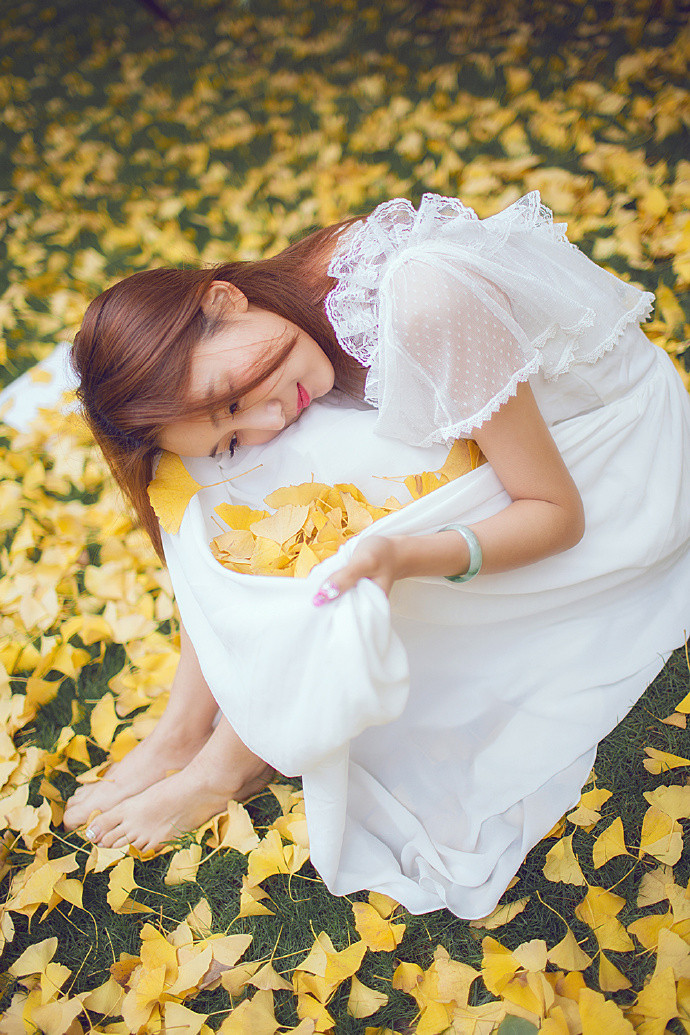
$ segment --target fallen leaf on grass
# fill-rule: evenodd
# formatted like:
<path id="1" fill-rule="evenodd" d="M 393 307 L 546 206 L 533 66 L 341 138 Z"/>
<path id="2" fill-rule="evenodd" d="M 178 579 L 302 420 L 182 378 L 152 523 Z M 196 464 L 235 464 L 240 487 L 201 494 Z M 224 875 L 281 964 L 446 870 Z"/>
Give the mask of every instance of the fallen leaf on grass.
<path id="1" fill-rule="evenodd" d="M 579 998 L 578 1003 L 583 1035 L 601 1035 L 605 1032 L 609 1035 L 635 1035 L 635 1030 L 614 1001 L 605 999 L 603 995 L 588 988 L 583 988 Z"/>
<path id="2" fill-rule="evenodd" d="M 173 886 L 188 882 L 195 882 L 198 869 L 201 860 L 202 850 L 200 844 L 192 844 L 187 848 L 181 849 L 174 853 L 171 859 L 169 867 L 163 882 L 168 886 Z"/>
<path id="3" fill-rule="evenodd" d="M 383 918 L 371 904 L 358 902 L 352 905 L 355 921 L 355 927 L 361 938 L 372 951 L 393 951 L 400 942 L 406 929 L 406 925 L 402 923 L 395 924 Z"/>
<path id="4" fill-rule="evenodd" d="M 153 912 L 151 907 L 135 902 L 130 896 L 131 891 L 138 886 L 134 878 L 133 872 L 134 860 L 132 856 L 127 856 L 116 865 L 109 876 L 108 891 L 106 896 L 108 904 L 114 913 L 144 913 Z"/>
<path id="5" fill-rule="evenodd" d="M 645 752 L 649 757 L 642 762 L 646 770 L 655 775 L 677 768 L 690 766 L 690 759 L 650 747 L 645 747 Z"/>
<path id="6" fill-rule="evenodd" d="M 683 848 L 682 829 L 678 821 L 670 816 L 655 805 L 650 805 L 644 817 L 640 841 L 639 856 L 647 854 L 668 865 L 673 865 L 680 859 Z"/>
<path id="7" fill-rule="evenodd" d="M 481 919 L 473 920 L 469 922 L 469 927 L 492 930 L 505 925 L 511 921 L 523 911 L 530 900 L 531 895 L 503 905 L 498 905 L 494 911 L 489 915 Z"/>
<path id="8" fill-rule="evenodd" d="M 563 883 L 578 886 L 584 886 L 586 882 L 578 861 L 574 853 L 572 842 L 573 834 L 560 838 L 548 852 L 543 869 L 544 876 L 549 880 L 555 883 Z"/>
<path id="9" fill-rule="evenodd" d="M 599 868 L 612 859 L 621 855 L 628 855 L 624 840 L 624 831 L 621 817 L 617 817 L 596 839 L 593 846 L 593 862 L 595 868 Z"/>
<path id="10" fill-rule="evenodd" d="M 347 1003 L 348 1014 L 358 1019 L 369 1017 L 388 1002 L 388 995 L 364 985 L 356 976 L 352 976 L 351 988 Z"/>
<path id="11" fill-rule="evenodd" d="M 592 963 L 592 958 L 581 948 L 571 930 L 569 928 L 563 939 L 547 952 L 548 961 L 566 971 L 583 971 Z"/>
<path id="12" fill-rule="evenodd" d="M 599 960 L 599 964 L 598 979 L 599 987 L 602 992 L 616 992 L 627 989 L 631 987 L 631 983 L 625 976 L 608 958 L 602 951 Z"/>
<path id="13" fill-rule="evenodd" d="M 586 896 L 575 908 L 575 914 L 581 921 L 591 928 L 602 950 L 623 951 L 630 951 L 634 949 L 634 945 L 622 924 L 617 919 L 617 915 L 625 904 L 625 899 L 599 887 L 588 887 Z"/>

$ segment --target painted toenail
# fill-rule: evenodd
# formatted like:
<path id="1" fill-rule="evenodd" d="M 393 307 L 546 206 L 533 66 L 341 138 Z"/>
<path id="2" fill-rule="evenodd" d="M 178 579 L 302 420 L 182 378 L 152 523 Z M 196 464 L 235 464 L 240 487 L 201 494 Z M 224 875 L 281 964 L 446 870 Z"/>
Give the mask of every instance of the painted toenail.
<path id="1" fill-rule="evenodd" d="M 88 827 L 85 831 L 84 835 L 87 840 L 91 841 L 95 840 L 96 832 L 92 827 Z"/>

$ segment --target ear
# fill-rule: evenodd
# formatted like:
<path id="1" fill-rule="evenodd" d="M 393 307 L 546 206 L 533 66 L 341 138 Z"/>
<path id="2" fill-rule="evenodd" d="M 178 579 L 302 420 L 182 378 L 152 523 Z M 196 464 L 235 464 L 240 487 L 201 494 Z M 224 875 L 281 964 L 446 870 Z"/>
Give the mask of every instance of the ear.
<path id="1" fill-rule="evenodd" d="M 241 290 L 231 283 L 224 281 L 213 281 L 209 286 L 202 300 L 202 308 L 205 314 L 210 317 L 231 316 L 246 312 L 248 308 L 248 300 Z"/>

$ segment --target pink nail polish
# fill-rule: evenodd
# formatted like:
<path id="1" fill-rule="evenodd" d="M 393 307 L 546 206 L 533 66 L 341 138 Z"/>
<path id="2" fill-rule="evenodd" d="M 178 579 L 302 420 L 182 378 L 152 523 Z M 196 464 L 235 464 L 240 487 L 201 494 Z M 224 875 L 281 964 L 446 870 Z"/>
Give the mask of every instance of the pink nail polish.
<path id="1" fill-rule="evenodd" d="M 313 599 L 314 606 L 320 606 L 327 602 L 335 599 L 339 596 L 341 591 L 339 586 L 330 579 L 328 579 L 316 594 Z"/>

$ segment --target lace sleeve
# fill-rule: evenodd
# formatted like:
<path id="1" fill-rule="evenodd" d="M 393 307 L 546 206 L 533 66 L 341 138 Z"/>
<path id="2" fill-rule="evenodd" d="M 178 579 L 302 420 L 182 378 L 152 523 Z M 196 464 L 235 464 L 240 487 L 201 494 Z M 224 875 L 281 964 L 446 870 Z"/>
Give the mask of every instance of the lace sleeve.
<path id="1" fill-rule="evenodd" d="M 417 255 L 410 249 L 401 261 L 393 265 L 381 286 L 379 318 L 380 345 L 370 371 L 371 387 L 378 397 L 379 416 L 377 432 L 423 446 L 469 435 L 515 393 L 518 384 L 539 368 L 539 356 L 514 318 L 507 295 L 484 277 L 425 250 Z"/>
<path id="2" fill-rule="evenodd" d="M 349 227 L 328 269 L 337 282 L 325 300 L 326 311 L 343 350 L 368 368 L 364 398 L 379 408 L 378 432 L 420 446 L 469 435 L 488 418 L 537 370 L 547 380 L 557 379 L 575 363 L 593 363 L 617 344 L 629 323 L 644 321 L 651 311 L 654 297 L 597 266 L 567 240 L 564 224 L 557 223 L 534 191 L 495 215 L 481 220 L 458 200 L 426 194 L 417 211 L 403 198 L 381 204 L 362 222 Z"/>

